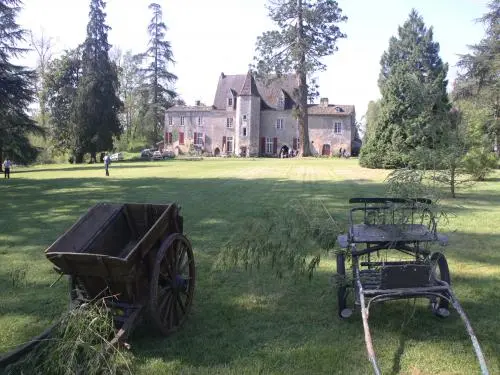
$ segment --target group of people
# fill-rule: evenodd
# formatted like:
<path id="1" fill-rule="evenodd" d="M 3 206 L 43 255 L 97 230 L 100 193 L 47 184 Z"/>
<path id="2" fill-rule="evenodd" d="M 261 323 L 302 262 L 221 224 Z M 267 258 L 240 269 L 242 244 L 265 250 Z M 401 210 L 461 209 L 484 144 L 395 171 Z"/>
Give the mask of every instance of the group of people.
<path id="1" fill-rule="evenodd" d="M 5 179 L 10 179 L 10 173 L 12 165 L 12 162 L 8 158 L 3 162 L 4 178 Z M 111 160 L 109 154 L 106 153 L 106 154 L 103 159 L 104 164 L 105 168 L 105 175 L 109 177 L 109 165 L 111 164 Z"/>
<path id="2" fill-rule="evenodd" d="M 341 158 L 341 157 L 348 158 L 350 157 L 350 153 L 345 149 L 340 148 L 339 150 L 338 157 Z"/>

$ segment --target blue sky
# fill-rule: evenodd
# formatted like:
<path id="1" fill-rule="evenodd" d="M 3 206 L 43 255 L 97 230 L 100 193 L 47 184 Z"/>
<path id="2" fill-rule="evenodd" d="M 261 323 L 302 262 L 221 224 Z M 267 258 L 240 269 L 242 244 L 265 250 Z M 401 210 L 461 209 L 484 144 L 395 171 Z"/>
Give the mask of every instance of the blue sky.
<path id="1" fill-rule="evenodd" d="M 341 25 L 341 30 L 349 36 L 338 43 L 339 50 L 336 54 L 325 59 L 327 70 L 318 74 L 321 96 L 329 98 L 330 103 L 355 105 L 358 121 L 364 115 L 368 102 L 380 96 L 377 84 L 380 57 L 388 47 L 389 38 L 397 33 L 398 26 L 403 24 L 413 7 L 422 15 L 427 26 L 433 26 L 435 41 L 440 42 L 442 59 L 451 66 L 448 77 L 451 83 L 456 74 L 457 54 L 467 53 L 467 45 L 474 44 L 482 38 L 484 31 L 483 26 L 474 21 L 486 12 L 487 0 L 339 0 L 339 5 L 350 19 Z M 246 72 L 254 55 L 256 38 L 264 31 L 271 29 L 273 25 L 267 16 L 266 0 L 157 0 L 163 9 L 164 20 L 168 27 L 167 39 L 171 41 L 176 63 L 171 70 L 179 77 L 175 88 L 188 104 L 198 100 L 211 105 L 220 72 L 227 74 L 241 74 Z M 85 39 L 89 0 L 24 0 L 24 7 L 19 19 L 20 26 L 38 33 L 43 29 L 46 35 L 53 37 L 57 52 L 74 47 Z M 148 7 L 150 0 L 107 0 L 107 24 L 112 28 L 109 34 L 109 42 L 124 51 L 129 49 L 136 53 L 144 50 L 147 39 L 146 28 L 151 16 Z M 34 66 L 36 58 L 31 54 L 24 57 L 24 64 Z"/>

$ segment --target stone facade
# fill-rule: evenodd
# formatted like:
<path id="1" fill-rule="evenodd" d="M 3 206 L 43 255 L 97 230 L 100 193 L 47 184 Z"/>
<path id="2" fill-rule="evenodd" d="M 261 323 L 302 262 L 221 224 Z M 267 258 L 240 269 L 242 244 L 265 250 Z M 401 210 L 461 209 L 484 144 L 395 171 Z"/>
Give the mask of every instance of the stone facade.
<path id="1" fill-rule="evenodd" d="M 278 156 L 281 151 L 298 150 L 298 122 L 293 116 L 293 109 L 296 105 L 293 99 L 293 92 L 296 87 L 296 76 L 288 75 L 267 85 L 254 79 L 251 73 L 244 75 L 220 75 L 213 106 L 175 106 L 167 109 L 165 121 L 165 148 L 182 153 L 188 152 L 193 147 L 213 155 L 232 154 L 243 156 Z M 320 155 L 338 154 L 340 147 L 350 153 L 355 134 L 355 113 L 354 106 L 328 104 L 328 99 L 322 98 L 320 104 L 309 104 L 309 135 L 313 152 Z"/>

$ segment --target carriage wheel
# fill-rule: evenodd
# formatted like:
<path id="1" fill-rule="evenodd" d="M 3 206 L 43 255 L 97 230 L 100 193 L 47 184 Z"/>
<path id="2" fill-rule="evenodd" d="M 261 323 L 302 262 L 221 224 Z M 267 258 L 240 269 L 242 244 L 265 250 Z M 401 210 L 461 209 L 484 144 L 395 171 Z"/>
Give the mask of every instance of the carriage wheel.
<path id="1" fill-rule="evenodd" d="M 345 257 L 344 253 L 338 253 L 336 258 L 337 268 L 337 288 L 338 310 L 338 314 L 340 318 L 345 319 L 352 315 L 352 309 L 347 308 L 347 289 L 345 267 Z"/>
<path id="2" fill-rule="evenodd" d="M 444 281 L 450 285 L 451 285 L 449 270 L 447 261 L 443 253 L 436 252 L 431 255 L 431 260 L 433 275 L 435 279 Z M 431 300 L 431 306 L 433 311 L 435 315 L 445 318 L 445 317 L 449 316 L 449 302 L 447 299 L 439 297 L 432 297 Z"/>
<path id="3" fill-rule="evenodd" d="M 169 236 L 161 245 L 158 251 L 152 275 L 150 281 L 150 295 L 149 306 L 152 319 L 162 334 L 167 335 L 174 332 L 185 322 L 192 303 L 194 293 L 195 281 L 195 268 L 194 257 L 189 240 L 181 234 L 177 233 Z"/>

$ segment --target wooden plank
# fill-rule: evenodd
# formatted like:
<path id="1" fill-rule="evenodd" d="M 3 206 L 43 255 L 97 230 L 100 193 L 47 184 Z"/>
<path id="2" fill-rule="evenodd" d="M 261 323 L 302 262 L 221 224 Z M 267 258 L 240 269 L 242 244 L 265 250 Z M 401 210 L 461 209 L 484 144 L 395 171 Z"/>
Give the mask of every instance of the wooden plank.
<path id="1" fill-rule="evenodd" d="M 403 224 L 405 225 L 391 224 L 374 225 L 364 224 L 356 224 L 351 227 L 351 234 L 352 242 L 359 243 L 372 243 L 395 242 L 422 242 L 437 241 L 436 235 L 428 230 L 427 226 L 420 224 Z"/>

